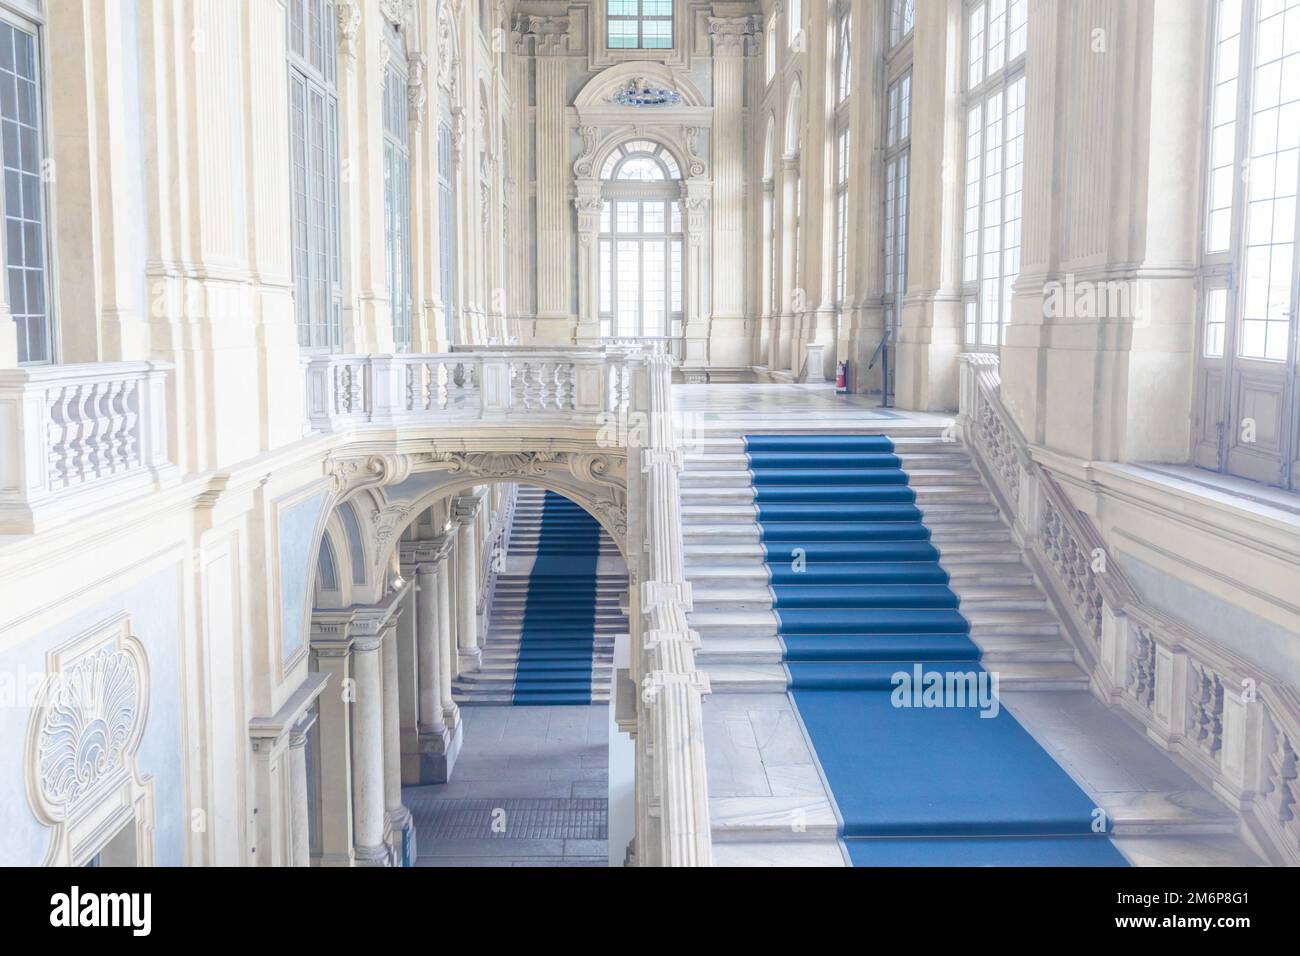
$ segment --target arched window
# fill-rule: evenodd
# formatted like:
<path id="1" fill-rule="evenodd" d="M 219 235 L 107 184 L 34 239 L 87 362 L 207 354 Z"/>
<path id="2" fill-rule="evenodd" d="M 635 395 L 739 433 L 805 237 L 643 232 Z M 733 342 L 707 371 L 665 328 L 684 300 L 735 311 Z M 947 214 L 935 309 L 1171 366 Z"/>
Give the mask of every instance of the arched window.
<path id="1" fill-rule="evenodd" d="M 1201 307 L 1195 423 L 1195 459 L 1199 465 L 1270 483 L 1300 487 L 1300 470 L 1291 465 L 1300 454 L 1300 424 L 1296 313 L 1300 270 L 1295 253 L 1300 244 L 1296 206 L 1300 172 L 1300 6 L 1259 0 L 1216 0 L 1213 6 L 1213 45 L 1208 88 L 1208 150 L 1201 260 Z"/>
<path id="2" fill-rule="evenodd" d="M 802 5 L 801 0 L 787 0 L 789 5 L 788 36 L 789 45 L 796 50 L 800 49 L 799 45 L 802 28 Z"/>
<path id="3" fill-rule="evenodd" d="M 671 49 L 673 45 L 673 0 L 607 0 L 607 47 L 612 50 L 623 49 Z"/>
<path id="4" fill-rule="evenodd" d="M 680 198 L 680 164 L 667 149 L 650 140 L 633 140 L 615 149 L 601 165 L 601 179 L 605 181 L 598 248 L 600 281 L 599 314 L 603 337 L 648 337 L 677 339 L 682 335 L 684 231 Z"/>
<path id="5" fill-rule="evenodd" d="M 294 302 L 300 347 L 315 350 L 333 350 L 341 346 L 341 306 L 342 300 L 339 183 L 340 161 L 338 131 L 339 120 L 334 5 L 332 0 L 289 0 L 287 7 L 291 181 L 291 235 Z"/>
<path id="6" fill-rule="evenodd" d="M 837 79 L 836 84 L 836 102 L 841 103 L 847 99 L 851 91 L 852 50 L 851 45 L 852 15 L 850 3 L 845 0 L 840 0 L 836 32 Z"/>
<path id="7" fill-rule="evenodd" d="M 889 15 L 889 44 L 890 48 L 898 45 L 912 33 L 915 17 L 915 0 L 890 0 Z"/>

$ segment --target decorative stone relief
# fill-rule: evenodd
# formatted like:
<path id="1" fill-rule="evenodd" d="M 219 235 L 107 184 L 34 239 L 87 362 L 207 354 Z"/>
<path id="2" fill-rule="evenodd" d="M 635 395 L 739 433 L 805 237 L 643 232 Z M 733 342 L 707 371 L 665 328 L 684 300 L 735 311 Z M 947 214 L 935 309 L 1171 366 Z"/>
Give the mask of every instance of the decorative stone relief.
<path id="1" fill-rule="evenodd" d="M 589 177 L 593 175 L 593 163 L 599 130 L 595 125 L 581 125 L 578 130 L 583 142 L 582 151 L 573 166 L 576 178 Z"/>
<path id="2" fill-rule="evenodd" d="M 335 9 L 337 24 L 339 51 L 350 61 L 355 60 L 357 51 L 356 40 L 359 31 L 361 20 L 361 10 L 359 0 L 337 0 Z"/>
<path id="3" fill-rule="evenodd" d="M 386 544 L 404 523 L 410 512 L 409 508 L 398 505 L 394 505 L 381 509 L 376 509 L 372 511 L 375 539 L 381 545 Z"/>
<path id="4" fill-rule="evenodd" d="M 689 175 L 693 177 L 704 176 L 707 167 L 699 152 L 699 141 L 700 127 L 688 126 L 681 129 L 682 140 L 686 149 Z"/>
<path id="5" fill-rule="evenodd" d="M 427 100 L 426 76 L 427 72 L 427 57 L 422 51 L 408 55 L 407 80 L 407 90 L 409 122 L 417 133 L 422 129 L 424 110 Z"/>
<path id="6" fill-rule="evenodd" d="M 657 85 L 645 77 L 634 77 L 624 86 L 615 91 L 611 96 L 611 102 L 621 105 L 635 107 L 665 107 L 679 105 L 682 101 L 681 93 L 674 89 Z"/>
<path id="7" fill-rule="evenodd" d="M 148 717 L 149 686 L 147 661 L 143 646 L 131 635 L 127 618 L 123 615 L 86 632 L 46 656 L 47 677 L 31 714 L 26 755 L 28 802 L 39 821 L 54 830 L 45 865 L 80 865 L 101 848 L 104 840 L 131 824 L 137 829 L 137 862 L 152 863 L 152 784 L 137 772 L 136 758 Z M 105 818 L 105 807 L 111 807 L 111 818 Z"/>

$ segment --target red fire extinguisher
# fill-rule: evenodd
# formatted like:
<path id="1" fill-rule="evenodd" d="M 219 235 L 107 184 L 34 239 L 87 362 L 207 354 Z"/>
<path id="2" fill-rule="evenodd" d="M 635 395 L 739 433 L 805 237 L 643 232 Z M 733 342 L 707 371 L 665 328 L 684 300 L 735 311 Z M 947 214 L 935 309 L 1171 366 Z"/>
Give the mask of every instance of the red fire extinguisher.
<path id="1" fill-rule="evenodd" d="M 848 366 L 848 362 L 842 360 L 837 362 L 835 387 L 837 393 L 843 394 L 848 392 L 847 378 Z"/>

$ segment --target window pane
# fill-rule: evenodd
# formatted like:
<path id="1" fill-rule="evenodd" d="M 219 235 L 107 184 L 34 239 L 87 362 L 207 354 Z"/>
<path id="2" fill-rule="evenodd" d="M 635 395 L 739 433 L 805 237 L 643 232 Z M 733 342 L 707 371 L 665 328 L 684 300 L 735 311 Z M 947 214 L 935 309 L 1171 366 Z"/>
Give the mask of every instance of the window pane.
<path id="1" fill-rule="evenodd" d="M 0 22 L 0 46 L 5 54 L 0 60 L 0 121 L 3 134 L 0 139 L 5 181 L 5 214 L 6 252 L 10 311 L 15 322 L 19 363 L 52 361 L 46 291 L 44 207 L 42 181 L 42 139 L 39 121 L 35 36 L 7 23 Z"/>

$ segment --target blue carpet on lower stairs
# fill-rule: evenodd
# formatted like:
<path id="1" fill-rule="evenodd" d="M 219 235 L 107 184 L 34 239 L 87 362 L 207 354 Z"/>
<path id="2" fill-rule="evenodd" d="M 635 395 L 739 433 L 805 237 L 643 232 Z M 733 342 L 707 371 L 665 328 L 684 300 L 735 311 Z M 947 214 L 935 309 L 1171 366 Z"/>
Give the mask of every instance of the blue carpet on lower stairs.
<path id="1" fill-rule="evenodd" d="M 591 705 L 600 526 L 597 521 L 577 504 L 548 490 L 544 497 L 537 555 L 528 582 L 512 698 L 514 705 Z"/>
<path id="2" fill-rule="evenodd" d="M 882 435 L 755 435 L 745 437 L 758 516 L 793 697 L 842 817 L 842 836 L 853 864 L 860 866 L 1127 866 L 1105 831 L 1094 832 L 1094 803 L 997 700 L 964 616 L 890 439 Z"/>

